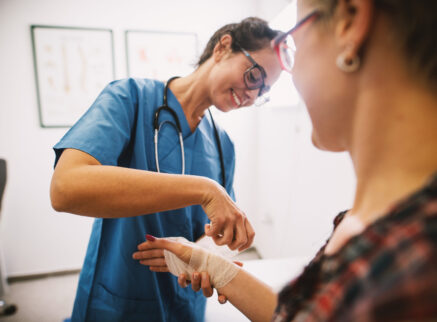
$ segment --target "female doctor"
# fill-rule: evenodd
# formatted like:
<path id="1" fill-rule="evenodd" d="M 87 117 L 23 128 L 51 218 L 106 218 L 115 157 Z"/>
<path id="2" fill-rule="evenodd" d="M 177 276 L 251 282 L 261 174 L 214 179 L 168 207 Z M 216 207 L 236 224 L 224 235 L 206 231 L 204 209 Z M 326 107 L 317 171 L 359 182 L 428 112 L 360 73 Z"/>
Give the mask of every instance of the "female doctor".
<path id="1" fill-rule="evenodd" d="M 94 223 L 77 291 L 72 317 L 74 321 L 204 321 L 205 298 L 191 290 L 179 288 L 176 279 L 169 274 L 159 274 L 147 270 L 130 256 L 147 234 L 163 237 L 170 236 L 182 236 L 191 241 L 197 241 L 205 232 L 218 244 L 241 250 L 251 246 L 255 233 L 245 215 L 233 201 L 233 180 L 235 156 L 232 142 L 224 131 L 216 126 L 208 109 L 212 105 L 225 112 L 252 105 L 266 93 L 279 76 L 281 67 L 269 43 L 278 33 L 268 27 L 265 21 L 255 18 L 248 18 L 239 23 L 227 25 L 218 30 L 209 41 L 195 71 L 186 77 L 172 79 L 166 83 L 148 79 L 129 79 L 111 82 L 102 92 L 90 108 L 55 146 L 56 159 L 50 194 L 53 208 L 58 211 L 97 218 Z M 157 265 L 165 266 L 162 251 L 157 250 L 146 257 Z"/>

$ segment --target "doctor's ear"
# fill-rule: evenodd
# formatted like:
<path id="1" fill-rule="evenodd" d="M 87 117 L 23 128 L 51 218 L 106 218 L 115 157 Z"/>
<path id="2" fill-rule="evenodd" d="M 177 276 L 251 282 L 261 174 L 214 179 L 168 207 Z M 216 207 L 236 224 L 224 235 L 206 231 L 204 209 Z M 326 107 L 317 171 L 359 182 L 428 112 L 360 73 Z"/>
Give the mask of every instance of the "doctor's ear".
<path id="1" fill-rule="evenodd" d="M 227 34 L 224 34 L 220 39 L 215 46 L 213 51 L 213 55 L 212 55 L 215 62 L 218 62 L 232 52 L 232 47 L 231 49 L 232 42 L 233 40 L 231 35 Z"/>
<path id="2" fill-rule="evenodd" d="M 335 13 L 335 36 L 336 42 L 345 55 L 352 56 L 357 56 L 364 44 L 370 32 L 373 19 L 373 15 L 374 5 L 372 0 L 339 0 Z"/>

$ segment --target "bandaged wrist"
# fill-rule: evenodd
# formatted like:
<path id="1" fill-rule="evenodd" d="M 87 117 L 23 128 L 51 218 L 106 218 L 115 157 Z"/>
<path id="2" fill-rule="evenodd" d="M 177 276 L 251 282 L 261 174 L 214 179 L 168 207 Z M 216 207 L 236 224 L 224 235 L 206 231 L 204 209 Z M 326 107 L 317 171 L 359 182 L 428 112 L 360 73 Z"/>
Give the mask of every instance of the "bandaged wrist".
<path id="1" fill-rule="evenodd" d="M 184 238 L 180 237 L 172 237 L 168 239 L 186 244 L 192 248 L 192 253 L 190 261 L 188 264 L 179 259 L 178 257 L 169 251 L 164 250 L 164 256 L 169 270 L 173 275 L 178 276 L 184 272 L 189 280 L 194 272 L 207 272 L 210 277 L 212 285 L 217 289 L 222 287 L 229 283 L 237 274 L 240 269 L 236 264 L 224 257 L 204 249 L 193 243 L 188 241 Z"/>

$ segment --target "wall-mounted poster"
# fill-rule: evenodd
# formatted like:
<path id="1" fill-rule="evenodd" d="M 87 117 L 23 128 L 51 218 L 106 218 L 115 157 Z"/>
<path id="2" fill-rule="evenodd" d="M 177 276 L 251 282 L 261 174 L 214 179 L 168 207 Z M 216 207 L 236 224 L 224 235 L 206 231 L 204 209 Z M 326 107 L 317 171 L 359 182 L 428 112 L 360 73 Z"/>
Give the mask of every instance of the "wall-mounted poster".
<path id="1" fill-rule="evenodd" d="M 127 70 L 128 76 L 132 77 L 149 78 L 165 81 L 172 76 L 183 76 L 192 72 L 197 59 L 197 54 L 198 41 L 196 33 L 168 32 L 145 31 L 133 30 L 128 30 L 125 34 L 126 48 Z"/>
<path id="2" fill-rule="evenodd" d="M 65 27 L 32 25 L 31 29 L 40 120 L 41 127 L 71 127 L 89 107 L 106 84 L 113 80 L 115 76 L 114 66 L 113 39 L 112 30 L 104 29 Z"/>

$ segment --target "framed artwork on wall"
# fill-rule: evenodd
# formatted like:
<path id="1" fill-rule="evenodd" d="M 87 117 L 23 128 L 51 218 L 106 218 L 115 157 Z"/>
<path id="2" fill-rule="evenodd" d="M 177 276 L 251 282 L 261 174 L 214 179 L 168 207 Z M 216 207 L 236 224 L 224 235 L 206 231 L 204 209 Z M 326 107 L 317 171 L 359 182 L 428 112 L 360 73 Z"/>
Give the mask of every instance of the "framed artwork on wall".
<path id="1" fill-rule="evenodd" d="M 139 30 L 127 30 L 125 33 L 126 53 L 127 73 L 129 77 L 150 78 L 165 81 L 173 76 L 185 76 L 193 71 L 198 57 L 198 38 L 196 33 L 173 32 L 147 31 Z"/>
<path id="2" fill-rule="evenodd" d="M 89 107 L 106 84 L 115 78 L 113 39 L 112 29 L 105 29 L 55 26 L 31 25 L 31 31 L 34 63 L 40 123 L 41 127 L 71 127 Z"/>

